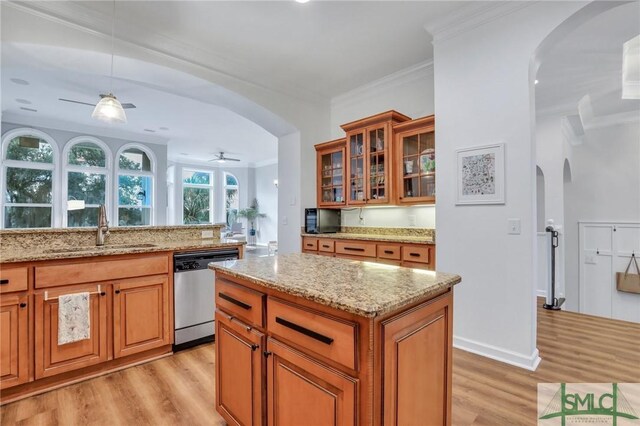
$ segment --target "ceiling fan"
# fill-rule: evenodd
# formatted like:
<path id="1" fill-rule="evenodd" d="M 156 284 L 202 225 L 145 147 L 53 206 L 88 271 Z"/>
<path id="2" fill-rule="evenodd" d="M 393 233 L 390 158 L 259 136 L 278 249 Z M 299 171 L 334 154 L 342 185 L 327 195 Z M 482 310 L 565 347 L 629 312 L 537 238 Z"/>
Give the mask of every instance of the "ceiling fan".
<path id="1" fill-rule="evenodd" d="M 60 101 L 85 105 L 94 107 L 97 105 L 95 104 L 80 101 L 62 98 L 59 98 Z M 123 103 L 121 104 L 123 109 L 133 109 L 137 106 L 131 103 Z M 109 94 L 101 94 L 99 95 L 101 99 L 108 97 L 113 97 L 113 95 Z"/>
<path id="2" fill-rule="evenodd" d="M 219 154 L 215 154 L 215 158 L 207 161 L 210 162 L 216 162 L 223 163 L 227 161 L 241 161 L 240 159 L 225 157 L 224 152 L 220 151 L 220 153 Z"/>

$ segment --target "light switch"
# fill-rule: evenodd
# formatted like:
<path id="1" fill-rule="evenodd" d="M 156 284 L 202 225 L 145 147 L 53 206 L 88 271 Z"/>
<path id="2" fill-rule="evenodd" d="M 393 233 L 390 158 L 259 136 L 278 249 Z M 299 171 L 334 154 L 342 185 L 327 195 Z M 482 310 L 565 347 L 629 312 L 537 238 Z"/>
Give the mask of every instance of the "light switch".
<path id="1" fill-rule="evenodd" d="M 291 196 L 290 201 L 290 206 L 295 206 L 296 204 L 296 198 L 295 196 Z"/>
<path id="2" fill-rule="evenodd" d="M 521 233 L 521 223 L 520 219 L 512 218 L 513 219 L 508 219 L 508 234 L 515 235 L 520 235 Z"/>

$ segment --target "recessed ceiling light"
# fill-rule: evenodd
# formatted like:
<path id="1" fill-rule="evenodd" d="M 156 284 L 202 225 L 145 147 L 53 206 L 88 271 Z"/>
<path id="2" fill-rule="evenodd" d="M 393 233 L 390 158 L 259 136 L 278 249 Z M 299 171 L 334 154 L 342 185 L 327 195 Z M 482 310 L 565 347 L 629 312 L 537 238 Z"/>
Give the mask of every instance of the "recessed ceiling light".
<path id="1" fill-rule="evenodd" d="M 155 133 L 156 131 L 152 129 L 144 129 L 145 132 Z"/>
<path id="2" fill-rule="evenodd" d="M 159 127 L 159 130 L 166 131 L 170 130 L 169 129 L 168 127 Z"/>
<path id="3" fill-rule="evenodd" d="M 19 108 L 22 110 L 32 112 L 37 112 L 37 110 L 32 108 L 22 107 Z"/>
<path id="4" fill-rule="evenodd" d="M 19 98 L 18 97 L 15 101 L 18 103 L 26 105 L 28 105 L 32 104 L 32 102 L 28 100 Z"/>
<path id="5" fill-rule="evenodd" d="M 536 79 L 534 82 L 534 83 L 536 86 L 539 82 L 540 81 Z"/>
<path id="6" fill-rule="evenodd" d="M 16 84 L 21 85 L 28 85 L 31 84 L 27 81 L 22 79 L 16 78 L 12 78 L 9 80 Z"/>
<path id="7" fill-rule="evenodd" d="M 299 3 L 303 4 L 308 2 L 310 0 L 294 0 L 298 3 Z"/>

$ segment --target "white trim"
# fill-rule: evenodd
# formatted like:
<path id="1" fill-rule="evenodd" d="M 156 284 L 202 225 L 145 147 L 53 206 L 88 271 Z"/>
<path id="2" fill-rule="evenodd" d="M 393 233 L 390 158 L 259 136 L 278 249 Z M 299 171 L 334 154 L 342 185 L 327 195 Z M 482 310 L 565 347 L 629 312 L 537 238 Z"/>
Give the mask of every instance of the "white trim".
<path id="1" fill-rule="evenodd" d="M 112 211 L 112 216 L 114 219 L 114 226 L 119 226 L 119 208 L 146 208 L 150 209 L 150 221 L 149 225 L 155 225 L 155 214 L 157 195 L 156 193 L 157 189 L 157 160 L 155 155 L 152 150 L 148 147 L 139 143 L 129 143 L 122 146 L 118 149 L 114 158 L 114 181 L 113 185 L 114 189 L 114 205 Z M 144 176 L 151 177 L 151 197 L 149 206 L 131 206 L 119 205 L 119 175 L 140 176 Z M 132 148 L 141 150 L 148 156 L 151 162 L 151 171 L 128 170 L 119 168 L 119 159 L 124 151 Z"/>
<path id="2" fill-rule="evenodd" d="M 112 174 L 111 169 L 113 158 L 112 151 L 104 141 L 92 136 L 80 136 L 70 139 L 65 145 L 62 152 L 62 165 L 61 206 L 61 221 L 64 228 L 68 227 L 68 213 L 67 209 L 68 187 L 68 172 L 75 172 L 97 174 L 101 174 L 105 175 L 105 204 L 108 210 L 111 199 L 111 186 Z M 98 167 L 70 165 L 68 159 L 69 152 L 73 146 L 83 142 L 90 142 L 102 149 L 105 155 L 105 167 Z M 98 205 L 86 204 L 85 207 L 98 207 Z"/>
<path id="3" fill-rule="evenodd" d="M 459 349 L 485 357 L 531 371 L 535 371 L 541 361 L 537 347 L 531 355 L 525 355 L 491 345 L 460 337 L 454 335 L 453 344 L 455 348 Z"/>
<path id="4" fill-rule="evenodd" d="M 0 150 L 1 154 L 0 159 L 1 176 L 0 183 L 0 216 L 0 229 L 4 229 L 4 195 L 6 192 L 6 167 L 35 169 L 42 170 L 50 170 L 52 173 L 51 223 L 50 227 L 56 227 L 60 209 L 54 201 L 60 197 L 60 181 L 59 177 L 60 169 L 59 147 L 55 139 L 43 131 L 28 127 L 23 127 L 7 131 L 2 137 Z M 17 136 L 34 136 L 45 141 L 51 145 L 53 158 L 52 163 L 44 163 L 15 160 L 6 160 L 6 153 L 9 142 Z M 32 205 L 27 203 L 20 203 L 21 206 L 27 207 Z"/>
<path id="5" fill-rule="evenodd" d="M 542 297 L 546 299 L 547 293 L 547 292 L 548 291 L 544 290 L 537 289 L 536 292 L 536 297 Z"/>

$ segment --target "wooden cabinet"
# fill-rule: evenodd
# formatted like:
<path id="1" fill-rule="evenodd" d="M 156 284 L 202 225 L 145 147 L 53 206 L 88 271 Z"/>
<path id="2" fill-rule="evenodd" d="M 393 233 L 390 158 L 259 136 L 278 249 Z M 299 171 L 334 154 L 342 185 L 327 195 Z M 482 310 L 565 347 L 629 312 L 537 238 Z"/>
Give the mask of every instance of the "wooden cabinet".
<path id="1" fill-rule="evenodd" d="M 17 295 L 6 295 L 0 296 L 0 389 L 4 389 L 24 383 L 29 380 L 29 363 L 30 359 L 28 349 L 29 334 L 28 327 L 28 296 L 23 294 Z"/>
<path id="2" fill-rule="evenodd" d="M 392 128 L 394 124 L 410 120 L 410 118 L 395 111 L 390 111 L 346 124 L 341 126 L 346 133 L 347 165 L 348 183 L 347 200 L 347 205 L 382 204 L 394 203 L 394 186 L 391 181 L 393 164 L 392 135 Z"/>
<path id="3" fill-rule="evenodd" d="M 268 426 L 302 425 L 313 426 L 340 425 L 345 426 L 357 424 L 357 396 L 358 380 L 339 371 L 322 364 L 274 339 L 268 338 L 267 348 L 269 356 L 267 370 Z"/>
<path id="4" fill-rule="evenodd" d="M 229 424 L 236 425 L 254 426 L 263 425 L 265 410 L 263 390 L 266 377 L 264 351 L 264 334 L 243 323 L 231 316 L 219 311 L 216 314 L 216 406 L 218 410 Z"/>
<path id="5" fill-rule="evenodd" d="M 0 294 L 19 291 L 26 291 L 28 288 L 28 267 L 6 268 L 4 267 L 0 269 Z"/>
<path id="6" fill-rule="evenodd" d="M 428 424 L 443 425 L 451 423 L 451 407 L 452 315 L 450 298 L 441 298 L 435 301 L 420 305 L 403 314 L 382 322 L 383 348 L 383 424 L 393 426 L 415 424 L 416 419 L 429 419 Z M 416 403 L 413 395 L 420 395 L 420 403 Z"/>
<path id="7" fill-rule="evenodd" d="M 38 379 L 97 364 L 107 361 L 108 354 L 107 339 L 107 297 L 104 291 L 99 292 L 96 284 L 85 284 L 59 288 L 45 292 L 40 292 L 35 295 L 35 378 Z M 58 311 L 59 305 L 58 296 L 65 294 L 79 293 L 86 292 L 90 293 L 89 300 L 89 319 L 90 327 L 89 338 L 75 342 L 59 345 L 58 340 Z"/>
<path id="8" fill-rule="evenodd" d="M 135 278 L 118 281 L 113 284 L 114 299 L 113 306 L 113 325 L 114 357 L 116 358 L 145 351 L 172 343 L 171 342 L 170 308 L 168 280 L 166 275 Z"/>
<path id="9" fill-rule="evenodd" d="M 393 130 L 395 134 L 394 147 L 395 154 L 396 190 L 399 204 L 423 204 L 435 203 L 435 173 L 436 169 L 435 144 L 435 122 L 434 115 L 394 125 Z"/>
<path id="10" fill-rule="evenodd" d="M 345 181 L 345 147 L 346 143 L 344 138 L 320 144 L 315 146 L 317 157 L 317 206 L 327 208 L 346 206 Z"/>

